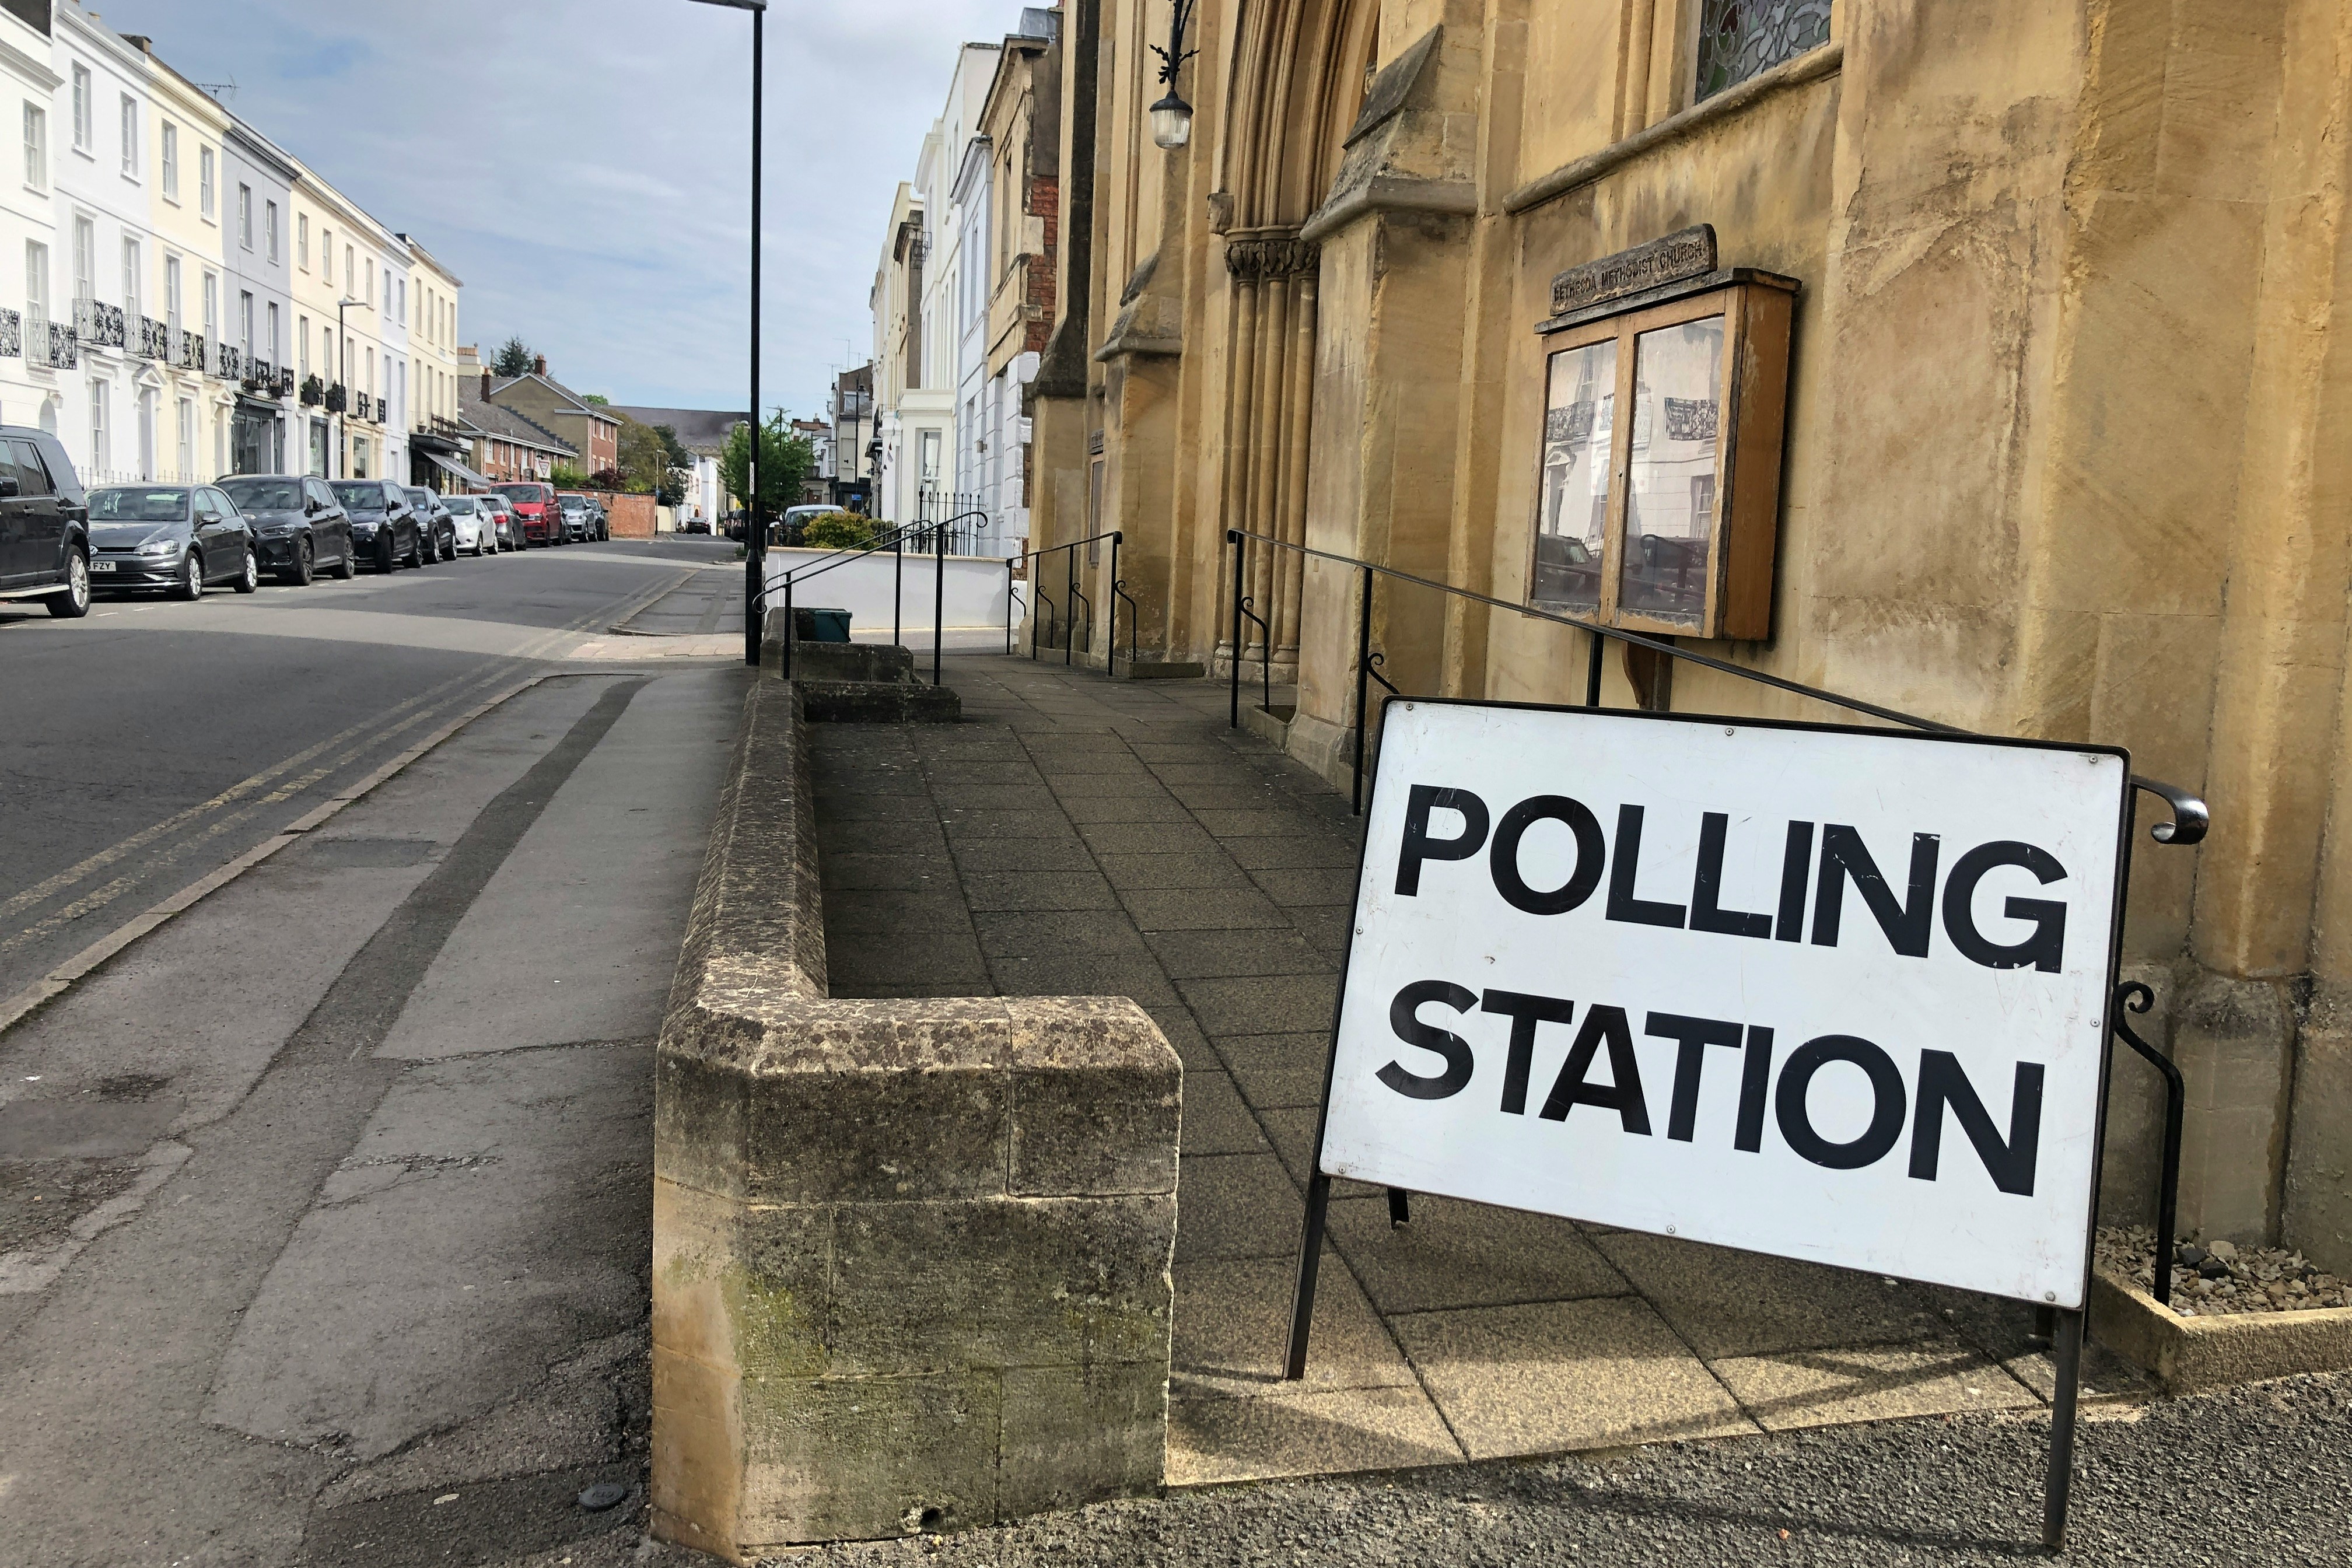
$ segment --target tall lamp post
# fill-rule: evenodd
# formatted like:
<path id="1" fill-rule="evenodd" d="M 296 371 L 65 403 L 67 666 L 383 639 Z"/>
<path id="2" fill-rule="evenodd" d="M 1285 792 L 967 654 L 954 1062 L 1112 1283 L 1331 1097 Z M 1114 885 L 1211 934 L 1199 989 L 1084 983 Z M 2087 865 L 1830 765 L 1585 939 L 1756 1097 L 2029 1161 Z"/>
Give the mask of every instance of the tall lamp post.
<path id="1" fill-rule="evenodd" d="M 337 420 L 336 463 L 331 466 L 343 468 L 348 478 L 348 462 L 345 449 L 348 437 L 348 411 L 352 392 L 349 377 L 350 344 L 344 323 L 345 313 L 349 309 L 365 303 L 358 299 L 345 298 L 338 302 L 338 328 L 336 350 L 339 361 L 339 380 L 345 393 L 345 411 L 339 414 L 330 411 Z"/>
<path id="2" fill-rule="evenodd" d="M 695 0 L 699 3 L 751 11 L 753 17 L 751 174 L 750 405 L 751 416 L 746 505 L 745 663 L 755 668 L 759 665 L 763 626 L 765 528 L 761 507 L 759 474 L 762 429 L 760 411 L 761 253 L 761 135 L 763 89 L 764 16 L 768 0 Z"/>

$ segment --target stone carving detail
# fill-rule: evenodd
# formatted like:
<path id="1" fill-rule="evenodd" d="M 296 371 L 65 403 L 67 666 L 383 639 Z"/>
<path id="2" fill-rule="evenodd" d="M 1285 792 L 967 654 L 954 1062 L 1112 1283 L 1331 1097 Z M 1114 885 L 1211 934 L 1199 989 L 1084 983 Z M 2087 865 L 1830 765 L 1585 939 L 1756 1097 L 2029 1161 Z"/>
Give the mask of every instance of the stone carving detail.
<path id="1" fill-rule="evenodd" d="M 1293 237 L 1275 237 L 1229 240 L 1224 258 L 1230 275 L 1239 281 L 1260 281 L 1317 272 L 1319 267 L 1319 246 Z"/>

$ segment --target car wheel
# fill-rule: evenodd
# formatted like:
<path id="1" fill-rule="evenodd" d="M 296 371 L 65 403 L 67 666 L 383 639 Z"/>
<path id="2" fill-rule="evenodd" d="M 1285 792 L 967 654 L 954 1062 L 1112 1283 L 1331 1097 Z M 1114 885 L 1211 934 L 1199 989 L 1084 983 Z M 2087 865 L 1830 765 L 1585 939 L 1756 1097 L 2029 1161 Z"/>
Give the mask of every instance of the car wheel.
<path id="1" fill-rule="evenodd" d="M 412 538 L 412 543 L 404 563 L 412 568 L 421 568 L 425 563 L 425 545 L 421 532 Z"/>
<path id="2" fill-rule="evenodd" d="M 236 593 L 248 595 L 257 592 L 260 584 L 260 575 L 257 555 L 249 547 L 244 553 L 242 571 L 234 583 Z"/>
<path id="3" fill-rule="evenodd" d="M 313 543 L 307 538 L 299 542 L 294 556 L 294 563 L 284 574 L 288 582 L 294 585 L 307 585 L 312 581 L 314 573 Z"/>
<path id="4" fill-rule="evenodd" d="M 63 591 L 47 597 L 46 603 L 49 615 L 59 618 L 80 618 L 88 614 L 90 599 L 89 577 L 86 557 L 81 551 L 68 551 L 67 564 L 66 585 Z"/>
<path id="5" fill-rule="evenodd" d="M 331 574 L 337 580 L 351 581 L 356 574 L 356 562 L 351 546 L 347 540 L 342 552 Z M 303 544 L 303 560 L 307 566 L 312 558 L 312 545 L 307 539 Z"/>
<path id="6" fill-rule="evenodd" d="M 379 574 L 389 576 L 396 570 L 397 563 L 394 555 L 391 536 L 388 531 L 378 535 L 376 569 Z"/>
<path id="7" fill-rule="evenodd" d="M 172 596 L 184 602 L 192 602 L 201 599 L 205 591 L 205 575 L 201 555 L 192 548 L 184 554 L 178 579 L 172 591 Z"/>

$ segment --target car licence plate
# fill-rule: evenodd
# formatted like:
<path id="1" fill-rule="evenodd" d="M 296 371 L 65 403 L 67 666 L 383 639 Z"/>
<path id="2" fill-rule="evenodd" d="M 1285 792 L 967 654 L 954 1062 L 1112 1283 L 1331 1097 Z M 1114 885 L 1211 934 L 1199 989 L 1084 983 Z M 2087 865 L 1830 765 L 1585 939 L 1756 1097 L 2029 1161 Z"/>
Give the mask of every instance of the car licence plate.
<path id="1" fill-rule="evenodd" d="M 111 573 L 117 569 L 117 563 L 110 560 L 94 560 L 89 563 L 89 569 L 94 573 Z"/>

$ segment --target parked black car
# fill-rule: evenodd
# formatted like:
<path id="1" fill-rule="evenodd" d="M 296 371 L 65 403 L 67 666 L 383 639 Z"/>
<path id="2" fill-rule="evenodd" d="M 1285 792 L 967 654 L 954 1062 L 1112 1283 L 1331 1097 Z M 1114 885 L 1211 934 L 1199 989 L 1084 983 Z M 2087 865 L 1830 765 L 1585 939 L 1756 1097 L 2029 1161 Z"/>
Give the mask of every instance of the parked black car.
<path id="1" fill-rule="evenodd" d="M 235 502 L 215 487 L 148 484 L 101 489 L 89 494 L 89 567 L 93 587 L 108 590 L 161 589 L 176 598 L 194 601 L 213 583 L 229 583 L 240 593 L 252 593 L 259 586 L 259 571 L 253 533 Z"/>
<path id="2" fill-rule="evenodd" d="M 396 563 L 415 567 L 425 564 L 423 533 L 416 512 L 401 486 L 386 479 L 348 479 L 332 481 L 331 490 L 347 513 L 354 550 L 383 574 L 393 573 Z"/>
<path id="3" fill-rule="evenodd" d="M 404 493 L 416 512 L 425 531 L 425 556 L 426 563 L 455 560 L 457 555 L 455 519 L 441 495 L 432 489 L 424 487 L 405 487 Z"/>
<path id="4" fill-rule="evenodd" d="M 87 495 L 65 451 L 55 437 L 34 427 L 0 426 L 0 601 L 42 600 L 53 616 L 75 619 L 87 614 L 90 599 Z"/>
<path id="5" fill-rule="evenodd" d="M 319 570 L 346 581 L 355 574 L 356 562 L 347 514 L 324 480 L 304 476 L 247 475 L 224 479 L 217 486 L 243 512 L 253 532 L 260 568 L 293 584 L 308 584 Z"/>

